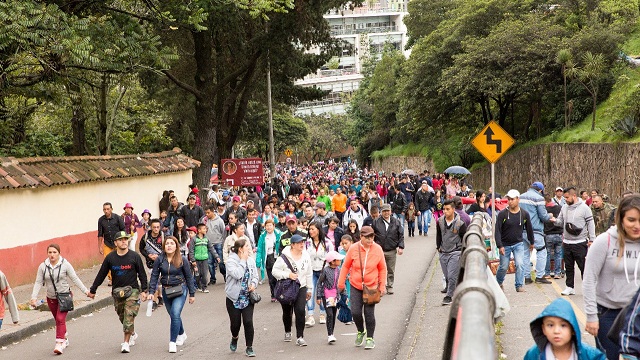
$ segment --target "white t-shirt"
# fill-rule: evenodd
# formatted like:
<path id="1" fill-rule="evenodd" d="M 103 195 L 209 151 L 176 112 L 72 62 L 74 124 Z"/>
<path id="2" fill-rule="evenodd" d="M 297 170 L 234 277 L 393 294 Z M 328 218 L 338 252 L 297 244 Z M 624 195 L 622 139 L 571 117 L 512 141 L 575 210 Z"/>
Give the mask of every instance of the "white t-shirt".
<path id="1" fill-rule="evenodd" d="M 274 254 L 275 249 L 275 245 L 276 237 L 274 232 L 270 234 L 267 232 L 265 237 L 265 241 L 266 255 L 269 255 Z"/>

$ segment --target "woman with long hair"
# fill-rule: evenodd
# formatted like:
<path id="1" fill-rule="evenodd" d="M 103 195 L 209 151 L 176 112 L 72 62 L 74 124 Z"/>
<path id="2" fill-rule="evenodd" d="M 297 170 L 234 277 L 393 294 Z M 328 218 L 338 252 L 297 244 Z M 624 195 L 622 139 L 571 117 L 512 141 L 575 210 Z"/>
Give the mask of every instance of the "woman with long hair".
<path id="1" fill-rule="evenodd" d="M 230 344 L 230 350 L 234 352 L 237 350 L 238 337 L 241 325 L 244 326 L 246 348 L 245 353 L 248 357 L 254 357 L 255 353 L 252 348 L 254 335 L 253 317 L 254 305 L 250 300 L 250 293 L 254 291 L 258 285 L 259 277 L 255 262 L 249 257 L 253 252 L 249 239 L 242 238 L 235 241 L 234 245 L 230 249 L 229 257 L 226 262 L 226 281 L 225 285 L 226 301 L 226 307 L 230 320 L 230 326 L 232 337 Z"/>
<path id="2" fill-rule="evenodd" d="M 272 274 L 273 266 L 275 263 L 279 245 L 282 233 L 275 228 L 275 222 L 271 219 L 267 219 L 264 225 L 264 230 L 260 236 L 258 241 L 258 245 L 256 255 L 256 265 L 259 270 L 266 269 L 266 273 L 269 283 L 271 298 L 271 302 L 275 302 L 274 290 L 276 281 Z"/>
<path id="3" fill-rule="evenodd" d="M 57 244 L 50 244 L 47 248 L 47 257 L 43 263 L 39 266 L 30 301 L 31 306 L 35 307 L 38 294 L 42 286 L 46 286 L 46 297 L 47 303 L 55 321 L 56 327 L 56 341 L 54 349 L 54 354 L 62 354 L 64 350 L 69 344 L 67 333 L 66 322 L 67 312 L 60 310 L 57 294 L 64 293 L 71 293 L 69 279 L 85 294 L 89 297 L 89 291 L 76 274 L 72 265 L 65 259 L 61 255 L 60 246 Z"/>
<path id="4" fill-rule="evenodd" d="M 182 256 L 188 256 L 188 250 L 187 243 L 189 239 L 187 228 L 185 224 L 184 218 L 178 217 L 175 222 L 174 227 L 173 235 L 178 241 L 178 245 Z"/>
<path id="5" fill-rule="evenodd" d="M 631 194 L 621 199 L 615 214 L 615 225 L 597 237 L 590 247 L 586 259 L 583 286 L 583 294 L 587 319 L 585 331 L 596 337 L 596 346 L 605 352 L 609 360 L 618 359 L 618 355 L 621 349 L 619 343 L 615 343 L 609 340 L 607 335 L 614 321 L 619 313 L 633 297 L 638 290 L 640 283 L 638 268 L 640 259 L 637 255 L 640 251 L 640 194 Z"/>
<path id="6" fill-rule="evenodd" d="M 471 216 L 472 215 L 476 212 L 487 212 L 485 208 L 486 199 L 486 195 L 484 191 L 482 190 L 478 190 L 475 194 L 475 198 L 476 202 L 474 204 L 470 205 L 466 212 Z"/>
<path id="7" fill-rule="evenodd" d="M 173 235 L 165 238 L 162 244 L 162 254 L 156 258 L 151 274 L 148 300 L 153 302 L 153 295 L 157 289 L 159 282 L 162 286 L 162 296 L 164 300 L 165 306 L 170 316 L 170 332 L 169 353 L 177 353 L 177 346 L 182 346 L 187 338 L 181 317 L 181 313 L 187 299 L 187 294 L 189 303 L 193 304 L 195 300 L 195 288 L 191 270 L 189 263 L 186 257 L 182 256 L 179 249 L 179 242 Z M 181 286 L 182 292 L 176 297 L 171 297 L 167 296 L 166 290 L 176 286 Z"/>
<path id="8" fill-rule="evenodd" d="M 308 233 L 305 246 L 306 250 L 310 257 L 313 274 L 312 281 L 309 285 L 313 291 L 322 272 L 325 262 L 326 255 L 330 252 L 334 250 L 334 244 L 331 240 L 327 238 L 323 230 L 321 222 L 312 222 L 308 228 Z M 315 299 L 310 299 L 307 304 L 307 317 L 305 322 L 306 326 L 310 327 L 315 325 L 314 311 L 316 302 Z M 320 311 L 319 320 L 320 324 L 326 324 L 326 318 L 324 305 L 320 304 Z"/>
<path id="9" fill-rule="evenodd" d="M 350 219 L 346 230 L 343 234 L 347 234 L 351 236 L 354 242 L 358 242 L 360 239 L 360 230 L 357 221 L 354 219 Z M 340 241 L 339 239 L 338 242 Z"/>

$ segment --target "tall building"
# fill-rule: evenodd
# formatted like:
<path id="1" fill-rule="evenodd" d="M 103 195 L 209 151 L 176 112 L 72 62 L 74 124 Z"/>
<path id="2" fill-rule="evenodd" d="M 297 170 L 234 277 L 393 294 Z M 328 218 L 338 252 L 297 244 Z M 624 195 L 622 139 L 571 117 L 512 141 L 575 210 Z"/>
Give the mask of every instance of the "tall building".
<path id="1" fill-rule="evenodd" d="M 407 13 L 407 6 L 408 0 L 381 0 L 377 1 L 366 1 L 363 6 L 352 9 L 334 9 L 324 16 L 331 28 L 331 35 L 343 41 L 340 56 L 332 59 L 314 74 L 309 75 L 303 79 L 296 81 L 296 85 L 308 87 L 316 87 L 330 92 L 321 100 L 303 102 L 295 110 L 296 115 L 327 114 L 341 114 L 346 111 L 351 95 L 357 90 L 362 79 L 362 64 L 369 56 L 380 56 L 381 51 L 387 43 L 404 52 L 407 57 L 409 52 L 404 50 L 407 42 L 406 28 L 403 22 L 403 18 Z"/>

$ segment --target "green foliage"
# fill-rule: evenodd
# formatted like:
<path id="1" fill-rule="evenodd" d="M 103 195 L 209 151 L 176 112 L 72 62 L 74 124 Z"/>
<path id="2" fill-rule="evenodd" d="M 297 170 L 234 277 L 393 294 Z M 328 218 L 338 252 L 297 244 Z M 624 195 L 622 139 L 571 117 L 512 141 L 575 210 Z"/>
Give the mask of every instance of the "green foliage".
<path id="1" fill-rule="evenodd" d="M 636 116 L 629 115 L 619 120 L 614 122 L 611 126 L 611 131 L 615 133 L 620 133 L 628 138 L 633 138 L 637 134 L 638 130 L 638 126 L 640 126 L 640 119 Z"/>
<path id="2" fill-rule="evenodd" d="M 305 160 L 311 162 L 319 161 L 328 158 L 329 155 L 345 148 L 348 143 L 346 130 L 350 125 L 348 116 L 344 115 L 312 115 L 307 116 L 302 119 L 306 124 L 308 133 L 307 139 L 303 144 L 304 152 L 311 156 Z"/>

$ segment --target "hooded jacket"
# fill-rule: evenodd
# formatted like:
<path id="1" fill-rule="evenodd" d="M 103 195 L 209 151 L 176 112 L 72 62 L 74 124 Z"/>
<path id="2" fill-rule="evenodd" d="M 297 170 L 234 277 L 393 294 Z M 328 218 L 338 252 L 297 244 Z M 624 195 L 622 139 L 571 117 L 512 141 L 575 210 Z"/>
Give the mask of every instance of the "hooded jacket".
<path id="1" fill-rule="evenodd" d="M 577 319 L 569 302 L 563 298 L 558 298 L 545 308 L 541 314 L 530 323 L 531 332 L 536 344 L 529 349 L 525 355 L 524 360 L 553 360 L 546 358 L 545 351 L 548 341 L 542 330 L 542 322 L 545 317 L 552 316 L 562 318 L 571 324 L 574 334 L 572 340 L 579 360 L 606 360 L 605 354 L 595 348 L 581 342 L 581 337 L 580 328 Z"/>
<path id="2" fill-rule="evenodd" d="M 555 222 L 556 225 L 563 227 L 563 242 L 569 244 L 577 244 L 585 241 L 588 237 L 590 241 L 594 241 L 596 237 L 595 234 L 595 225 L 591 211 L 591 209 L 586 204 L 579 197 L 573 205 L 564 204 L 559 215 Z M 575 235 L 570 234 L 566 229 L 566 224 L 571 223 L 577 228 L 582 228 L 581 234 Z"/>
<path id="3" fill-rule="evenodd" d="M 547 211 L 544 198 L 539 192 L 532 188 L 529 188 L 526 192 L 520 195 L 519 206 L 530 214 L 530 219 L 534 234 L 544 235 L 544 222 L 547 222 L 550 218 Z"/>
<path id="4" fill-rule="evenodd" d="M 621 309 L 630 301 L 640 286 L 640 243 L 635 241 L 625 241 L 624 254 L 619 258 L 620 248 L 618 244 L 618 237 L 617 228 L 615 226 L 598 236 L 589 249 L 586 259 L 583 284 L 584 304 L 588 322 L 598 321 L 597 310 L 597 304 L 612 309 Z"/>

